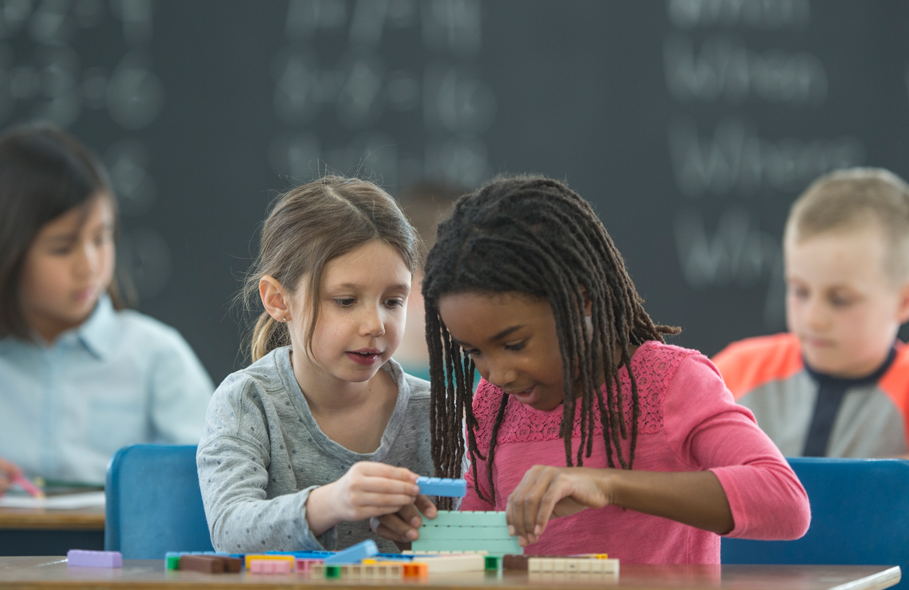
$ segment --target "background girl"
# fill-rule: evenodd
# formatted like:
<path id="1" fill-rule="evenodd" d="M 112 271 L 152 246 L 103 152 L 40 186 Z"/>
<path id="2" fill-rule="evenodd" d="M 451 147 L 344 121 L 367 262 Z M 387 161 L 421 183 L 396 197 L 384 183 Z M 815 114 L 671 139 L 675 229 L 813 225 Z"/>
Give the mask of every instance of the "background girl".
<path id="1" fill-rule="evenodd" d="M 11 473 L 20 468 L 29 476 L 103 485 L 109 457 L 123 445 L 143 442 L 197 444 L 203 425 L 205 409 L 213 387 L 207 374 L 184 339 L 173 329 L 137 312 L 123 310 L 113 278 L 115 265 L 116 201 L 106 176 L 96 158 L 75 139 L 50 127 L 25 127 L 9 131 L 0 138 L 0 395 L 0 454 L 15 465 L 11 468 L 0 460 L 0 469 Z"/>
<path id="2" fill-rule="evenodd" d="M 464 510 L 506 510 L 510 528 L 530 554 L 567 554 L 603 552 L 627 562 L 674 563 L 720 563 L 719 534 L 760 539 L 793 539 L 805 533 L 810 517 L 806 493 L 780 453 L 756 425 L 748 411 L 736 405 L 710 360 L 695 351 L 664 345 L 663 336 L 679 330 L 652 323 L 607 232 L 587 202 L 559 182 L 543 178 L 521 177 L 494 181 L 457 201 L 451 218 L 439 226 L 437 242 L 428 257 L 423 285 L 432 376 L 432 448 L 438 476 L 453 477 L 463 454 L 462 416 L 466 413 L 468 450 L 472 465 Z M 483 378 L 473 395 L 474 364 Z"/>
<path id="3" fill-rule="evenodd" d="M 418 496 L 417 475 L 432 475 L 432 462 L 429 450 L 429 383 L 404 373 L 391 357 L 400 342 L 413 274 L 419 263 L 419 238 L 392 198 L 372 183 L 356 179 L 326 177 L 286 193 L 277 202 L 263 225 L 260 252 L 247 281 L 246 297 L 260 299 L 264 308 L 252 334 L 252 365 L 227 377 L 213 396 L 197 458 L 202 493 L 214 547 L 231 552 L 337 549 L 374 537 L 367 520 L 382 516 L 390 526 L 420 525 L 414 506 L 433 517 L 436 510 L 425 496 Z M 376 538 L 383 552 L 397 550 L 392 542 Z"/>

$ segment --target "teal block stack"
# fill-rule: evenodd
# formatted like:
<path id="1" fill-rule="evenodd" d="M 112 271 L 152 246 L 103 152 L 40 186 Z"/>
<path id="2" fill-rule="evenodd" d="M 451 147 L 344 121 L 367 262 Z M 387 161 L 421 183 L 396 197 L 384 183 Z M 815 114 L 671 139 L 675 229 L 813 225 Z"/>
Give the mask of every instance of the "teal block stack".
<path id="1" fill-rule="evenodd" d="M 420 529 L 420 538 L 412 543 L 412 552 L 439 551 L 484 551 L 494 555 L 519 554 L 524 553 L 516 538 L 508 534 L 505 512 L 484 511 L 440 511 L 434 520 L 425 519 Z"/>

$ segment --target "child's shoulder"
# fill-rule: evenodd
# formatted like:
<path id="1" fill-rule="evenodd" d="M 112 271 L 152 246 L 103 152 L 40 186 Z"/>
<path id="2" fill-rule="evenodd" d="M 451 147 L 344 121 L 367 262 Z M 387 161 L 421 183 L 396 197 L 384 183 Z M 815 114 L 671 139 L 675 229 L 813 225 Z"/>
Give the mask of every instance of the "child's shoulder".
<path id="1" fill-rule="evenodd" d="M 119 339 L 124 339 L 147 348 L 157 348 L 170 349 L 176 346 L 180 347 L 187 346 L 186 341 L 177 329 L 155 318 L 134 310 L 125 309 L 113 312 L 112 322 Z"/>
<path id="2" fill-rule="evenodd" d="M 293 379 L 293 375 L 288 352 L 290 347 L 282 347 L 272 351 L 248 366 L 228 375 L 217 388 L 212 399 L 212 403 L 236 403 L 241 399 L 247 400 L 252 397 L 265 397 L 280 394 L 285 394 L 288 387 L 288 378 Z M 289 371 L 290 375 L 285 374 Z"/>
<path id="3" fill-rule="evenodd" d="M 773 381 L 785 379 L 804 369 L 800 344 L 796 336 L 789 333 L 782 333 L 773 335 L 754 337 L 732 343 L 711 359 L 721 374 L 727 386 L 737 398 L 763 384 Z"/>

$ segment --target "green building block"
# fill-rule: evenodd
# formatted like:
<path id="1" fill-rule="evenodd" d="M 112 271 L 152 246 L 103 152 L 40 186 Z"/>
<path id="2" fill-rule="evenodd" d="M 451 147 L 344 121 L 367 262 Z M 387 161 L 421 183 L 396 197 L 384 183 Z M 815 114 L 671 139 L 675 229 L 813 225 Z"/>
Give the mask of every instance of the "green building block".
<path id="1" fill-rule="evenodd" d="M 175 570 L 179 569 L 179 564 L 180 554 L 174 554 L 172 555 L 168 554 L 165 559 L 165 564 L 166 570 Z"/>
<path id="2" fill-rule="evenodd" d="M 499 570 L 501 561 L 501 556 L 487 555 L 485 558 L 485 570 Z"/>
<path id="3" fill-rule="evenodd" d="M 424 525 L 441 526 L 496 527 L 507 527 L 506 516 L 504 511 L 443 511 L 439 510 L 436 519 L 424 519 Z"/>
<path id="4" fill-rule="evenodd" d="M 325 578 L 341 578 L 341 566 L 335 565 L 325 565 Z"/>
<path id="5" fill-rule="evenodd" d="M 423 541 L 420 538 L 412 543 L 412 550 L 417 553 L 427 551 L 485 551 L 490 554 L 496 555 L 515 554 L 523 553 L 523 549 L 519 544 L 516 538 L 507 541 L 499 540 L 476 539 L 472 540 L 443 540 Z"/>
<path id="6" fill-rule="evenodd" d="M 419 528 L 420 540 L 430 541 L 435 540 L 474 540 L 478 539 L 489 540 L 510 540 L 511 538 L 506 527 L 473 527 L 465 526 L 461 527 L 449 526 L 435 526 L 424 524 Z"/>

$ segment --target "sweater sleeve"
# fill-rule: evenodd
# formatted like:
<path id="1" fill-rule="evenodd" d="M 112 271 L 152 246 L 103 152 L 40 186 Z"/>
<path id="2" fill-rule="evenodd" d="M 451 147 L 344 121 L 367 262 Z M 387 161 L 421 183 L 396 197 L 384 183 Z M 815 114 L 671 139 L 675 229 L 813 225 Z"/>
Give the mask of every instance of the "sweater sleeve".
<path id="1" fill-rule="evenodd" d="M 315 486 L 271 498 L 267 497 L 270 457 L 268 439 L 270 428 L 260 397 L 251 394 L 249 383 L 231 376 L 225 381 L 214 395 L 208 409 L 205 428 L 197 453 L 197 464 L 202 496 L 213 544 L 216 550 L 238 553 L 335 549 L 336 537 L 334 527 L 316 538 L 311 531 L 306 516 L 306 504 L 309 494 Z"/>
<path id="2" fill-rule="evenodd" d="M 810 523 L 810 509 L 807 495 L 799 480 L 775 445 L 759 428 L 749 410 L 736 404 L 715 366 L 703 355 L 691 355 L 680 364 L 667 389 L 664 404 L 664 426 L 670 446 L 680 459 L 694 468 L 707 468 L 717 476 L 725 492 L 733 515 L 735 526 L 727 536 L 763 540 L 792 540 L 804 535 Z"/>

